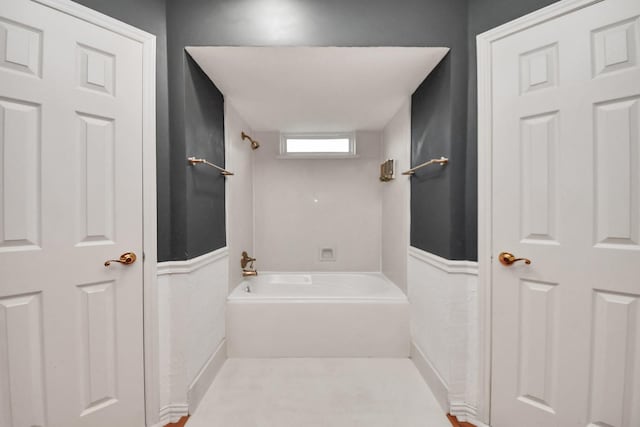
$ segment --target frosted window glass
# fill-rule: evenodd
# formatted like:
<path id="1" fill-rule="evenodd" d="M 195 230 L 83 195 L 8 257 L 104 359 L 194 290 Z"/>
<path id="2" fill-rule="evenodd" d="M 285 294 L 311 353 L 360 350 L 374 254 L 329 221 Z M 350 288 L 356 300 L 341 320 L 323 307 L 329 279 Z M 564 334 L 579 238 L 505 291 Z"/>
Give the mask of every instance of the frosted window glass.
<path id="1" fill-rule="evenodd" d="M 286 140 L 286 153 L 350 153 L 350 140 L 347 138 L 325 139 L 302 139 L 292 138 Z"/>

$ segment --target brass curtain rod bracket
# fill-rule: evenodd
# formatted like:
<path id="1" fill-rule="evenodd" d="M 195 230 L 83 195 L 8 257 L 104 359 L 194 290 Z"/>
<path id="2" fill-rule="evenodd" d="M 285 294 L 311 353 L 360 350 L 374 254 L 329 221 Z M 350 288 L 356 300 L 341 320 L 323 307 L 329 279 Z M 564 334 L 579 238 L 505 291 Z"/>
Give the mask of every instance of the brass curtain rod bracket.
<path id="1" fill-rule="evenodd" d="M 416 171 L 422 168 L 432 164 L 439 164 L 443 166 L 449 163 L 449 159 L 442 156 L 441 158 L 437 159 L 432 159 L 417 166 L 406 171 L 401 174 L 403 175 L 407 175 L 411 176 L 415 174 Z"/>
<path id="2" fill-rule="evenodd" d="M 250 141 L 252 150 L 254 150 L 258 149 L 260 145 L 258 141 L 255 140 L 248 135 L 243 131 L 241 133 L 242 140 L 246 140 L 247 139 Z"/>
<path id="3" fill-rule="evenodd" d="M 379 179 L 383 182 L 389 182 L 395 178 L 394 173 L 394 166 L 395 160 L 391 159 L 384 161 L 380 166 L 380 175 Z"/>
<path id="4" fill-rule="evenodd" d="M 210 162 L 205 159 L 198 158 L 194 157 L 190 157 L 189 156 L 188 161 L 190 165 L 203 164 L 213 167 L 220 171 L 220 174 L 224 176 L 231 176 L 235 174 L 231 172 Z"/>

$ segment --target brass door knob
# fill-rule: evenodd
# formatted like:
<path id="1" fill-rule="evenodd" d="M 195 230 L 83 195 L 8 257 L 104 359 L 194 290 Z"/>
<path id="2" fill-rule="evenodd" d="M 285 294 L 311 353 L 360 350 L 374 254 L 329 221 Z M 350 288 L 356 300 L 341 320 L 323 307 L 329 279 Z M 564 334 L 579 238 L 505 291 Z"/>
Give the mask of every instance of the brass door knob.
<path id="1" fill-rule="evenodd" d="M 123 254 L 122 254 L 119 259 L 114 259 L 105 261 L 104 265 L 107 267 L 112 263 L 110 262 L 116 262 L 127 265 L 133 264 L 136 261 L 137 257 L 135 253 L 133 252 L 127 252 Z"/>
<path id="2" fill-rule="evenodd" d="M 527 265 L 531 264 L 531 260 L 526 258 L 517 258 L 512 254 L 508 252 L 501 252 L 499 255 L 499 260 L 503 265 L 508 266 L 509 266 L 518 261 L 524 261 Z"/>

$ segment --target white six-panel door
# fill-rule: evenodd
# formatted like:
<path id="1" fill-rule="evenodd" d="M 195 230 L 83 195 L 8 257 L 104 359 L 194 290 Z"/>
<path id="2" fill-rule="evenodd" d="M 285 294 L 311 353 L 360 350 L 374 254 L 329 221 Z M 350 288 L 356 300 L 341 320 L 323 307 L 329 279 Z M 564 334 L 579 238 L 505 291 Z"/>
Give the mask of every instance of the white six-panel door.
<path id="1" fill-rule="evenodd" d="M 495 41 L 492 46 L 493 152 L 493 264 L 493 321 L 491 426 L 495 427 L 583 427 L 587 426 L 640 427 L 640 0 L 606 0 Z M 497 259 L 503 250 L 532 260 L 530 266 L 521 261 L 505 267 Z"/>
<path id="2" fill-rule="evenodd" d="M 0 427 L 49 426 L 144 426 L 142 245 L 142 44 L 30 0 L 1 0 L 0 13 Z M 140 259 L 131 265 L 114 264 L 105 268 L 104 262 L 132 250 Z"/>

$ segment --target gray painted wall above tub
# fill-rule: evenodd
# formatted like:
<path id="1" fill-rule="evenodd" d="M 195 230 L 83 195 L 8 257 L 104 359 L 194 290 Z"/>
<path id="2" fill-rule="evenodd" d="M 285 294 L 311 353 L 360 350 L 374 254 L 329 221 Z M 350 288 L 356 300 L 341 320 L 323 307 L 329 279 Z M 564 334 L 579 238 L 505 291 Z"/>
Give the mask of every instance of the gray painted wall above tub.
<path id="1" fill-rule="evenodd" d="M 477 73 L 476 36 L 481 33 L 558 1 L 557 0 L 469 0 L 469 9 L 468 41 L 469 47 L 467 138 L 467 151 L 466 186 L 467 190 L 465 199 L 466 225 L 466 260 L 477 260 L 477 138 Z"/>
<path id="2" fill-rule="evenodd" d="M 169 106 L 167 72 L 167 39 L 166 4 L 165 0 L 74 0 L 78 3 L 146 31 L 156 36 L 156 125 L 157 189 L 157 227 L 158 261 L 170 260 L 171 236 L 170 179 L 169 174 L 170 161 L 169 156 Z"/>
<path id="3" fill-rule="evenodd" d="M 184 170 L 177 172 L 186 178 L 184 193 L 180 192 L 185 199 L 186 219 L 183 223 L 172 223 L 176 229 L 184 228 L 186 239 L 181 239 L 174 244 L 174 259 L 189 259 L 226 246 L 225 201 L 225 180 L 233 177 L 225 178 L 218 170 L 206 165 L 187 166 L 183 161 Z M 185 51 L 184 58 L 185 63 L 184 124 L 184 133 L 185 159 L 189 156 L 204 158 L 221 167 L 225 167 L 224 132 L 224 101 L 221 93 L 191 57 Z"/>
<path id="4" fill-rule="evenodd" d="M 452 49 L 435 74 L 416 91 L 414 98 L 412 159 L 414 163 L 433 155 L 449 155 L 451 162 L 438 178 L 430 181 L 424 176 L 412 179 L 412 227 L 411 242 L 418 247 L 448 258 L 476 260 L 477 254 L 477 217 L 476 80 L 475 35 L 553 2 L 553 0 L 302 0 L 275 4 L 258 0 L 185 0 L 169 2 L 162 0 L 77 0 L 82 4 L 158 35 L 157 96 L 158 221 L 158 257 L 160 261 L 189 258 L 224 245 L 225 216 L 208 215 L 221 200 L 219 191 L 207 202 L 198 201 L 188 209 L 186 155 L 187 148 L 185 134 L 185 111 L 190 110 L 197 97 L 187 95 L 188 62 L 184 48 L 191 45 L 406 46 L 444 46 Z M 199 227 L 206 227 L 206 237 L 192 236 Z M 188 224 L 192 214 L 198 220 Z M 428 99 L 428 94 L 435 94 L 435 99 Z M 441 203 L 433 204 L 432 196 Z"/>
<path id="5" fill-rule="evenodd" d="M 467 96 L 467 0 L 323 0 L 301 0 L 294 2 L 283 2 L 274 7 L 273 3 L 256 0 L 235 1 L 231 0 L 187 0 L 167 3 L 168 59 L 171 108 L 171 162 L 172 186 L 185 176 L 181 173 L 184 142 L 181 133 L 186 117 L 178 101 L 189 102 L 185 96 L 185 68 L 183 64 L 185 46 L 211 45 L 246 46 L 276 45 L 283 46 L 442 46 L 451 48 L 445 66 L 450 83 L 443 89 L 438 99 L 447 105 L 439 110 L 439 119 L 431 124 L 435 132 L 444 133 L 447 137 L 444 141 L 458 157 L 457 164 L 448 170 L 446 181 L 447 188 L 464 187 L 465 169 Z M 434 239 L 431 250 L 450 257 L 451 230 L 448 223 L 439 222 L 417 209 L 414 221 L 416 242 Z M 185 201 L 182 195 L 172 193 L 172 211 L 174 228 L 186 213 Z M 181 253 L 174 253 L 174 257 L 182 256 L 180 248 L 185 247 L 184 240 L 192 237 L 174 232 L 173 246 Z M 450 216 L 450 202 L 433 211 L 441 218 Z M 456 209 L 457 221 L 464 224 L 464 211 Z M 455 240 L 464 244 L 464 226 L 453 233 L 463 234 Z M 461 201 L 459 205 L 464 206 L 464 188 L 455 191 Z M 224 220 L 217 220 L 210 225 L 223 230 Z M 414 150 L 416 160 L 425 154 L 418 150 Z M 440 251 L 440 241 L 448 249 L 444 252 Z M 452 193 L 447 189 L 447 198 Z"/>

